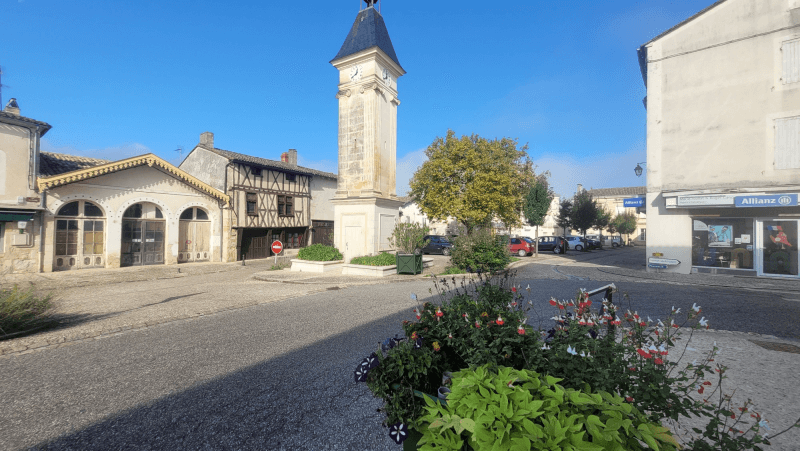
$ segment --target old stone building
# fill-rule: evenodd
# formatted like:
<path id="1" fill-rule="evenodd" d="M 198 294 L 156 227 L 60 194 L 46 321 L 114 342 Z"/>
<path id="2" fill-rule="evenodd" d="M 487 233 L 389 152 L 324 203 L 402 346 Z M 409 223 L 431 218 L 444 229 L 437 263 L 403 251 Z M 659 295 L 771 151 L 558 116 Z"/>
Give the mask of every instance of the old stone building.
<path id="1" fill-rule="evenodd" d="M 663 257 L 647 265 L 650 271 L 800 278 L 798 244 L 800 237 L 800 52 L 800 0 L 720 0 L 654 38 L 639 48 L 639 61 L 647 92 L 647 254 Z"/>
<path id="2" fill-rule="evenodd" d="M 292 149 L 282 155 L 280 162 L 215 148 L 213 133 L 206 132 L 201 135 L 199 143 L 181 163 L 180 168 L 230 196 L 231 202 L 224 215 L 223 225 L 224 241 L 223 245 L 224 261 L 265 258 L 273 254 L 270 245 L 274 240 L 281 240 L 288 255 L 295 254 L 302 247 L 317 242 L 330 244 L 333 231 L 333 210 L 330 202 L 335 192 L 337 181 L 336 174 L 298 166 L 296 150 Z"/>
<path id="3" fill-rule="evenodd" d="M 16 100 L 12 98 L 0 113 L 0 256 L 1 272 L 39 272 L 42 265 L 42 212 L 44 208 L 43 199 L 37 191 L 36 180 L 38 172 L 38 159 L 40 140 L 51 128 L 49 124 L 22 116 Z"/>
<path id="4" fill-rule="evenodd" d="M 625 205 L 625 199 L 644 198 L 646 194 L 646 186 L 640 187 L 627 187 L 613 188 L 591 189 L 587 191 L 597 203 L 599 207 L 610 213 L 612 218 L 619 214 L 626 213 L 632 213 L 636 215 L 637 223 L 636 230 L 628 237 L 623 237 L 631 240 L 634 245 L 645 245 L 647 236 L 646 231 L 647 218 L 645 207 L 629 207 Z M 592 228 L 587 230 L 587 234 L 599 235 L 601 234 L 606 235 L 609 233 Z M 576 231 L 574 231 L 575 236 L 580 234 Z"/>

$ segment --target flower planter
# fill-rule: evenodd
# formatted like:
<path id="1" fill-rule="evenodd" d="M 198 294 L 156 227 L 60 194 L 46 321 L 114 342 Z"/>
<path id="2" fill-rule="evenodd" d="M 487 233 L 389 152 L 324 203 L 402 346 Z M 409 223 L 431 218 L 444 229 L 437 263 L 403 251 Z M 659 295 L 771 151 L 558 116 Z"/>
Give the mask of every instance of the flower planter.
<path id="1" fill-rule="evenodd" d="M 391 275 L 396 272 L 396 265 L 382 266 L 359 265 L 349 264 L 344 264 L 342 267 L 342 274 L 345 275 L 366 276 L 377 277 L 383 277 Z"/>
<path id="2" fill-rule="evenodd" d="M 292 259 L 291 271 L 305 272 L 322 273 L 341 269 L 344 264 L 344 260 L 332 261 L 316 261 Z"/>
<path id="3" fill-rule="evenodd" d="M 422 273 L 423 265 L 422 254 L 417 255 L 415 254 L 396 254 L 396 260 L 397 274 L 418 274 Z"/>

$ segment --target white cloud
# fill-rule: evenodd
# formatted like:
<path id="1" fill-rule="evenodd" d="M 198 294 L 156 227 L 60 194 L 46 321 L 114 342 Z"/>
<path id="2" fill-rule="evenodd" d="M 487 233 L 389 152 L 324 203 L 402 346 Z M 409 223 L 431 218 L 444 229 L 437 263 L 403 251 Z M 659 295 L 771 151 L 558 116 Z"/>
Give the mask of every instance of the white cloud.
<path id="1" fill-rule="evenodd" d="M 409 188 L 409 181 L 417 170 L 427 159 L 425 152 L 426 149 L 419 149 L 408 153 L 404 156 L 398 159 L 396 163 L 396 188 L 398 196 L 404 196 L 408 194 Z"/>
<path id="2" fill-rule="evenodd" d="M 150 148 L 142 144 L 136 143 L 127 143 L 119 145 L 107 147 L 102 149 L 79 149 L 70 145 L 62 146 L 54 145 L 51 141 L 46 138 L 42 138 L 41 143 L 41 151 L 79 156 L 116 161 L 153 152 Z M 173 158 L 167 157 L 168 160 L 178 160 L 177 153 Z"/>

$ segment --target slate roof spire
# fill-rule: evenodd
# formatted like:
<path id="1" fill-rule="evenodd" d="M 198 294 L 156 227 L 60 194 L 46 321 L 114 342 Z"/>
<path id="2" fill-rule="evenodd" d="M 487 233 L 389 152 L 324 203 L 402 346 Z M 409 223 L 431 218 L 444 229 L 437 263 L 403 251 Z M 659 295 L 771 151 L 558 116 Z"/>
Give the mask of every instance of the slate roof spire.
<path id="1" fill-rule="evenodd" d="M 367 8 L 360 11 L 344 43 L 336 56 L 331 62 L 376 46 L 382 51 L 400 67 L 400 64 L 392 44 L 387 28 L 381 15 L 374 6 L 376 2 L 375 0 L 364 0 L 367 4 Z"/>

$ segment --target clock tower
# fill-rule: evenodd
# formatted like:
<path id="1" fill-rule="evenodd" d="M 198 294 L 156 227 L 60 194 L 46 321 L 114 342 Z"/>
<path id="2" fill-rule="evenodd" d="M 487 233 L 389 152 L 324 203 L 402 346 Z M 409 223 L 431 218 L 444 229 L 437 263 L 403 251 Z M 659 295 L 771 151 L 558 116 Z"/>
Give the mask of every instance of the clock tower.
<path id="1" fill-rule="evenodd" d="M 342 47 L 331 63 L 340 72 L 337 97 L 339 103 L 338 136 L 338 184 L 334 199 L 334 244 L 344 254 L 346 263 L 353 257 L 376 254 L 380 251 L 392 249 L 387 240 L 395 227 L 401 202 L 396 198 L 396 137 L 398 97 L 398 80 L 405 72 L 399 63 L 382 16 L 375 7 L 376 0 L 365 0 L 366 7 L 360 11 Z"/>

